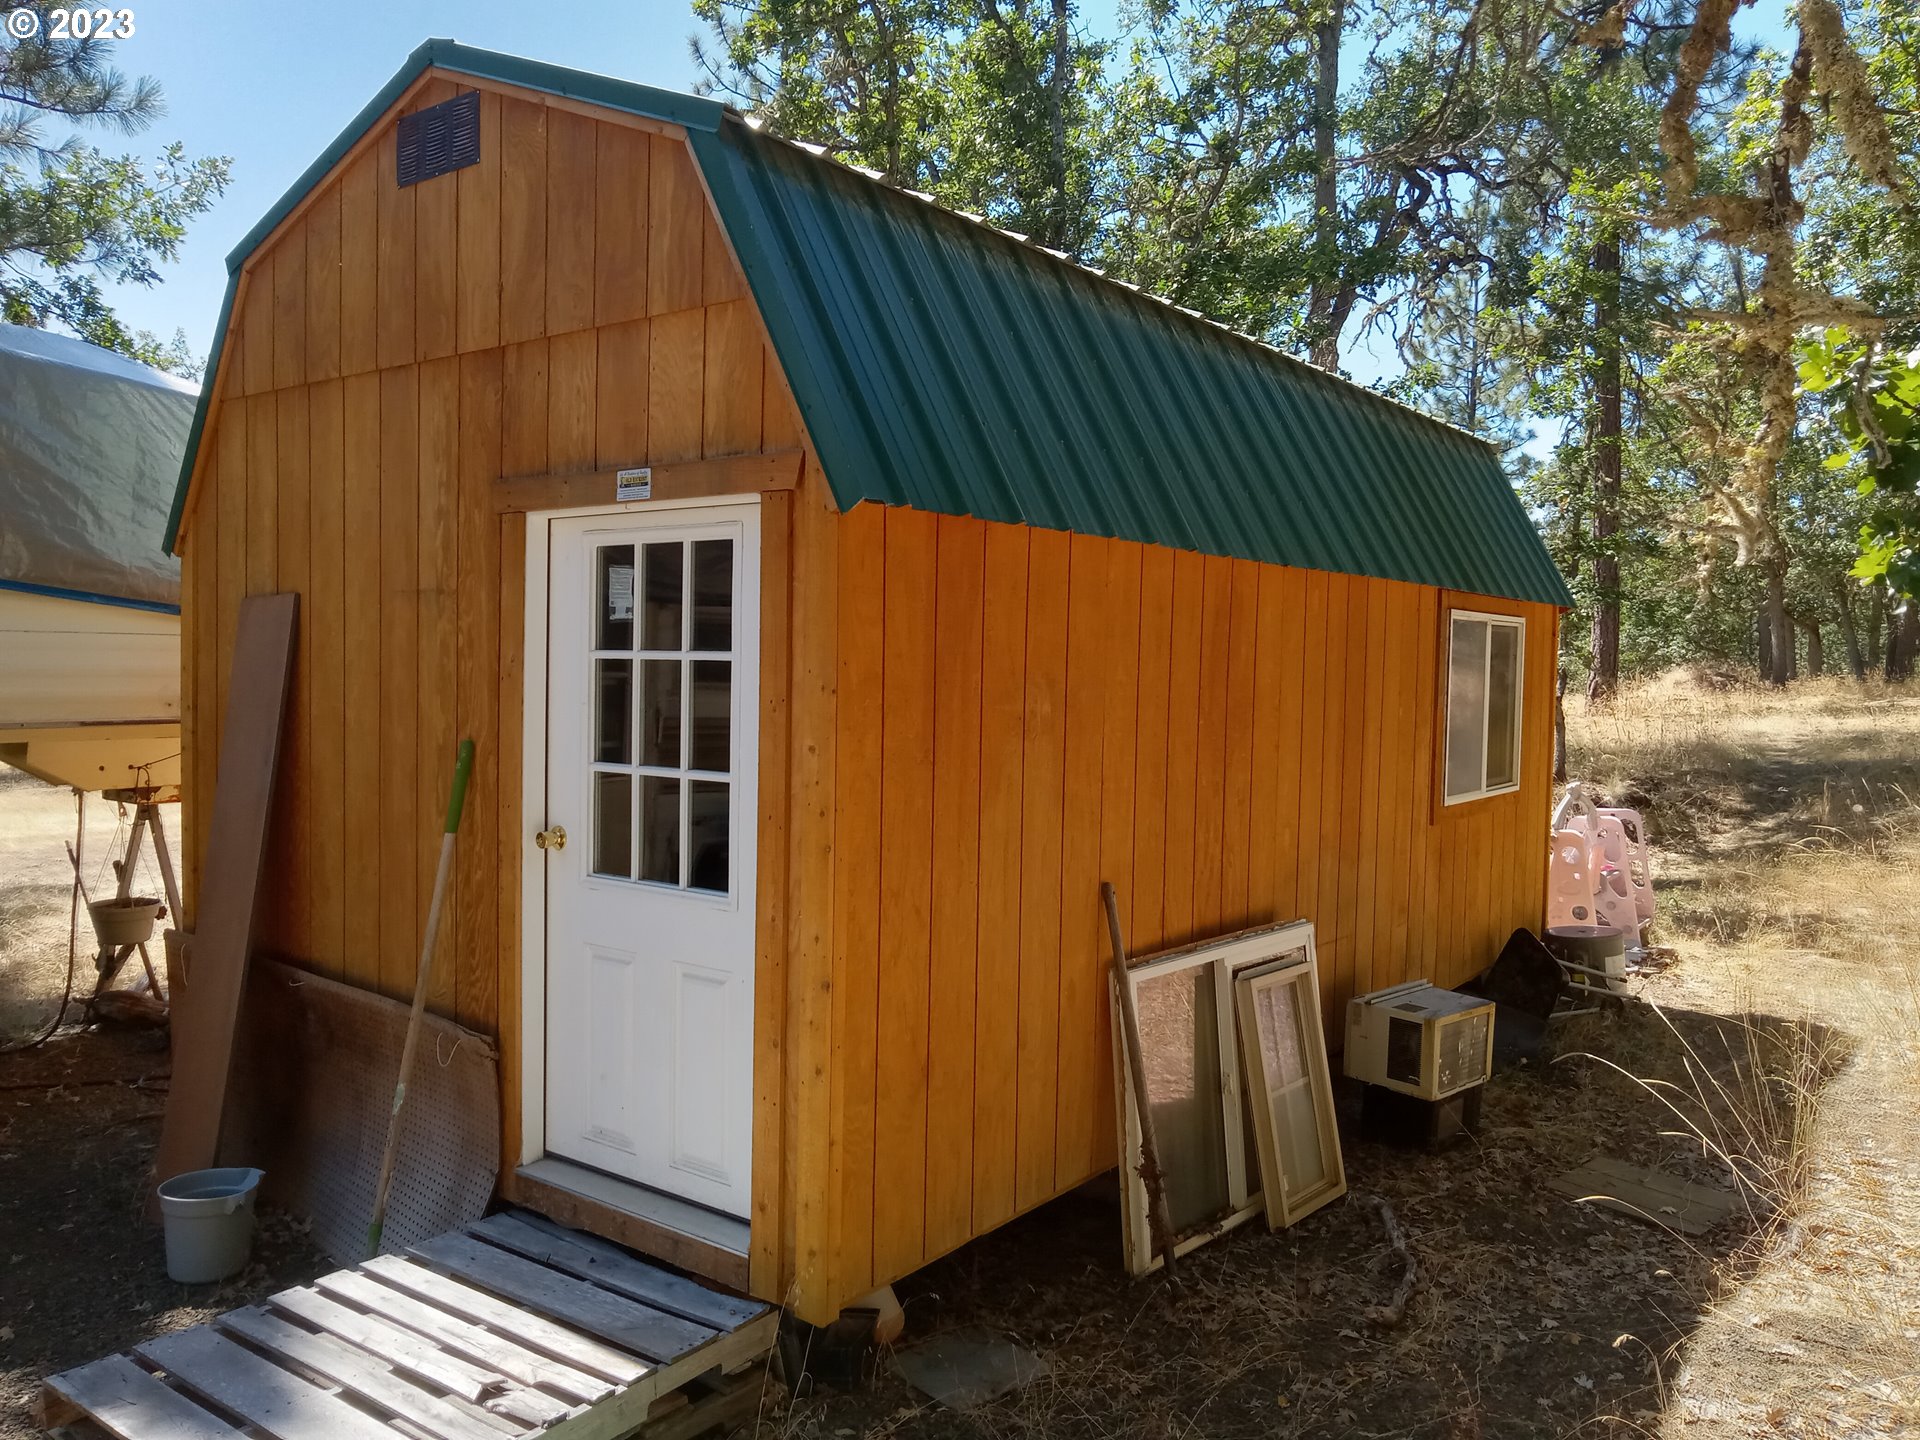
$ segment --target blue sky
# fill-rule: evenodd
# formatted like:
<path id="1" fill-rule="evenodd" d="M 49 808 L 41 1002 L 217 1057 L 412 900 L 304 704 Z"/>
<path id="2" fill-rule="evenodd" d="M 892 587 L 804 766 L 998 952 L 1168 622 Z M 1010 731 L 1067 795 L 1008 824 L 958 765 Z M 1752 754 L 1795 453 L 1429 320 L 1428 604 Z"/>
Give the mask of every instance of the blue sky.
<path id="1" fill-rule="evenodd" d="M 197 354 L 208 351 L 225 281 L 225 255 L 427 36 L 439 36 L 676 89 L 690 89 L 696 75 L 687 40 L 698 27 L 684 0 L 571 0 L 564 4 L 537 4 L 522 0 L 425 0 L 421 3 L 293 6 L 214 0 L 137 5 L 137 33 L 119 45 L 115 63 L 131 74 L 152 75 L 164 88 L 168 111 L 135 146 L 155 147 L 177 138 L 191 155 L 226 154 L 234 159 L 232 184 L 213 210 L 193 223 L 178 264 L 165 268 L 160 286 L 118 288 L 112 299 L 127 323 L 168 338 L 179 328 Z M 1778 35 L 1786 0 L 1763 0 L 1743 17 L 1743 33 Z M 1096 33 L 1112 33 L 1115 0 L 1088 0 L 1080 6 L 1080 20 Z M 1349 347 L 1348 365 L 1362 381 L 1376 379 L 1391 359 Z M 95 135 L 94 142 L 111 149 L 126 144 L 117 136 Z"/>

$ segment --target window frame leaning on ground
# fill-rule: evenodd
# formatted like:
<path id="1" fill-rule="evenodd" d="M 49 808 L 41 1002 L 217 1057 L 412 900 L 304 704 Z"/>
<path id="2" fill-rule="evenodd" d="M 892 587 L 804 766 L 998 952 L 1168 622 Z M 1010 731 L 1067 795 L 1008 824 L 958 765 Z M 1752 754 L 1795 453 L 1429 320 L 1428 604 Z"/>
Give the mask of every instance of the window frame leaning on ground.
<path id="1" fill-rule="evenodd" d="M 1322 1013 L 1317 972 L 1317 953 L 1311 925 L 1299 925 L 1300 946 L 1268 963 L 1243 967 L 1234 972 L 1235 1017 L 1241 1048 L 1241 1075 L 1254 1128 L 1260 1174 L 1269 1230 L 1287 1227 L 1347 1192 L 1324 1034 L 1317 1026 Z M 1292 1119 L 1274 1103 L 1279 1090 L 1302 1090 L 1312 1109 L 1312 1146 L 1319 1153 L 1320 1176 L 1306 1184 L 1298 1183 L 1292 1169 L 1290 1139 L 1298 1139 Z M 1261 999 L 1278 992 L 1286 994 L 1284 1019 L 1295 1027 L 1299 1076 L 1291 1080 L 1276 1072 L 1275 1061 L 1285 1052 L 1264 1020 L 1282 1020 L 1281 1014 Z"/>
<path id="2" fill-rule="evenodd" d="M 1521 788 L 1525 711 L 1525 672 L 1527 644 L 1526 617 L 1450 606 L 1445 611 L 1444 723 L 1442 729 L 1441 807 L 1452 807 L 1516 792 Z M 1487 638 L 1480 652 L 1479 786 L 1456 789 L 1454 778 L 1454 743 L 1459 701 L 1455 662 L 1459 628 L 1464 623 L 1481 625 Z M 1501 627 L 1515 632 L 1510 691 L 1510 732 L 1506 782 L 1491 786 L 1486 783 L 1493 757 L 1490 749 L 1493 708 L 1493 635 Z"/>
<path id="3" fill-rule="evenodd" d="M 1244 930 L 1130 960 L 1123 977 L 1109 976 L 1110 987 L 1127 984 L 1139 1008 L 1143 987 L 1197 970 L 1212 1001 L 1213 1054 L 1217 1061 L 1217 1075 L 1197 1075 L 1193 1093 L 1219 1106 L 1219 1170 L 1204 1177 L 1225 1192 L 1219 1208 L 1179 1231 L 1173 1249 L 1177 1257 L 1268 1211 L 1256 1135 L 1249 1127 L 1259 1123 L 1246 1090 L 1244 1051 L 1239 1034 L 1236 981 L 1244 974 L 1282 969 L 1309 973 L 1317 1015 L 1317 951 L 1313 922 L 1302 920 Z M 1129 1275 L 1138 1278 L 1164 1265 L 1150 1234 L 1148 1198 L 1140 1172 L 1142 1139 L 1136 1100 L 1132 1093 L 1117 991 L 1113 996 L 1112 1032 L 1123 1244 Z M 1159 1162 L 1170 1185 L 1195 1177 L 1166 1146 L 1180 1132 L 1162 1129 Z M 1150 1073 L 1156 1069 L 1150 1022 L 1143 1018 L 1143 1062 Z"/>

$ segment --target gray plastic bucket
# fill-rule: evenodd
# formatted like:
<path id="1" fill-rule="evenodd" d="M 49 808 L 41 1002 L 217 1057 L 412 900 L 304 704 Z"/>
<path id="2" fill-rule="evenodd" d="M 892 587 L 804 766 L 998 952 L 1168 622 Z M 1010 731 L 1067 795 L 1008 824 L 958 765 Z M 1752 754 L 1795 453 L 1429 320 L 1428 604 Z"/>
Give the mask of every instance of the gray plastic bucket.
<path id="1" fill-rule="evenodd" d="M 242 1167 L 189 1171 L 163 1182 L 157 1191 L 163 1218 L 168 1277 L 178 1283 L 203 1283 L 224 1279 L 242 1270 L 248 1261 L 253 1236 L 255 1195 L 264 1173 L 256 1169 Z"/>

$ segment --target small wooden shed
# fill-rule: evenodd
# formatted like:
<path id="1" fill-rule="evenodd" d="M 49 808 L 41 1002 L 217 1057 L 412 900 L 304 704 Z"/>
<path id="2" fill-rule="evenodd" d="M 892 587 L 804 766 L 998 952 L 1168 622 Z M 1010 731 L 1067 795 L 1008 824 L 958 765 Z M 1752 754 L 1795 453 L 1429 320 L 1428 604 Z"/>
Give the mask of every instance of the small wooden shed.
<path id="1" fill-rule="evenodd" d="M 497 1039 L 504 1075 L 504 1194 L 825 1321 L 843 1305 L 1115 1164 L 1101 879 L 1114 881 L 1135 951 L 1296 916 L 1316 923 L 1329 1022 L 1353 993 L 1416 975 L 1456 983 L 1485 966 L 1511 928 L 1542 921 L 1556 625 L 1569 596 L 1490 450 L 1477 440 L 1009 235 L 771 135 L 715 102 L 431 40 L 241 244 L 166 544 L 183 556 L 187 925 L 204 886 L 203 855 L 239 599 L 276 590 L 301 594 L 297 665 L 269 861 L 265 954 L 396 997 L 409 991 L 455 740 L 473 736 L 479 753 L 431 997 L 435 1008 Z"/>

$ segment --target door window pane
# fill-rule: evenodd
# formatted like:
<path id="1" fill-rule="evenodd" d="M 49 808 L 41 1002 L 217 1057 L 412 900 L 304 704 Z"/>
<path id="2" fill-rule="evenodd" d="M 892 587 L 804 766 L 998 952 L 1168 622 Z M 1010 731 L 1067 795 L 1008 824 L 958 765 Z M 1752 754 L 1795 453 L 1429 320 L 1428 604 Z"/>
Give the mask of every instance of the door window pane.
<path id="1" fill-rule="evenodd" d="M 596 772 L 593 779 L 592 870 L 595 874 L 627 879 L 632 878 L 632 836 L 631 777 L 625 773 Z"/>
<path id="2" fill-rule="evenodd" d="M 632 661 L 628 659 L 595 661 L 595 759 L 601 763 L 631 764 L 632 744 Z"/>
<path id="3" fill-rule="evenodd" d="M 730 770 L 731 661 L 692 661 L 691 709 L 692 736 L 689 769 L 722 772 Z"/>
<path id="4" fill-rule="evenodd" d="M 730 884 L 729 857 L 730 823 L 729 786 L 723 782 L 697 780 L 689 782 L 690 888 L 726 894 Z"/>
<path id="5" fill-rule="evenodd" d="M 1484 789 L 1485 687 L 1488 625 L 1484 621 L 1455 617 L 1451 626 L 1447 723 L 1447 795 L 1471 795 Z"/>
<path id="6" fill-rule="evenodd" d="M 657 659 L 642 661 L 643 679 L 641 765 L 677 768 L 682 764 L 681 746 L 682 714 L 681 692 L 682 661 Z"/>
<path id="7" fill-rule="evenodd" d="M 680 808 L 681 780 L 672 777 L 642 776 L 641 781 L 641 880 L 680 885 Z"/>
<path id="8" fill-rule="evenodd" d="M 632 649 L 635 592 L 634 549 L 633 545 L 609 545 L 597 549 L 596 624 L 595 649 Z"/>
<path id="9" fill-rule="evenodd" d="M 684 578 L 684 545 L 676 541 L 645 545 L 645 586 L 642 648 L 654 650 L 682 650 L 682 627 Z"/>
<path id="10" fill-rule="evenodd" d="M 727 651 L 732 649 L 732 592 L 733 542 L 727 538 L 693 542 L 693 604 L 692 648 L 696 650 Z"/>
<path id="11" fill-rule="evenodd" d="M 586 839 L 592 873 L 726 895 L 731 892 L 731 825 L 735 624 L 736 538 L 711 537 L 596 545 L 593 549 L 590 686 L 585 718 L 591 800 Z"/>

